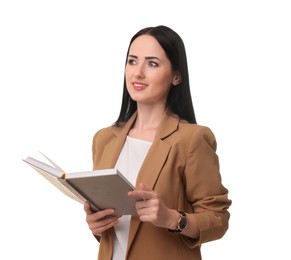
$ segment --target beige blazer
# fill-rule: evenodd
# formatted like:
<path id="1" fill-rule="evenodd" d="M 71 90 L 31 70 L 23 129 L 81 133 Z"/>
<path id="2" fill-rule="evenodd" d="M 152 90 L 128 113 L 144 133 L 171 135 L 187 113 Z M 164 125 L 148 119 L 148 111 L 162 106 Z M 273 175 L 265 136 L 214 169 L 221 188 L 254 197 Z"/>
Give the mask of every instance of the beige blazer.
<path id="1" fill-rule="evenodd" d="M 163 201 L 169 208 L 182 210 L 196 216 L 200 229 L 200 239 L 194 240 L 179 234 L 170 232 L 166 229 L 154 226 L 150 223 L 141 223 L 136 215 L 132 217 L 129 235 L 127 254 L 126 260 L 156 260 L 165 259 L 169 260 L 188 259 L 197 260 L 201 259 L 200 247 L 203 243 L 221 238 L 228 229 L 229 214 L 228 207 L 232 204 L 227 195 L 229 191 L 222 185 L 221 180 L 218 157 L 216 153 L 216 140 L 210 129 L 206 127 L 187 123 L 175 117 L 165 113 L 156 134 L 155 138 L 138 174 L 137 183 L 142 182 L 159 193 Z M 113 168 L 116 163 L 128 133 L 136 118 L 136 112 L 124 126 L 120 127 L 111 126 L 100 130 L 94 135 L 92 150 L 94 169 Z M 112 256 L 113 242 L 113 228 L 102 234 L 100 239 L 99 260 L 111 260 Z"/>

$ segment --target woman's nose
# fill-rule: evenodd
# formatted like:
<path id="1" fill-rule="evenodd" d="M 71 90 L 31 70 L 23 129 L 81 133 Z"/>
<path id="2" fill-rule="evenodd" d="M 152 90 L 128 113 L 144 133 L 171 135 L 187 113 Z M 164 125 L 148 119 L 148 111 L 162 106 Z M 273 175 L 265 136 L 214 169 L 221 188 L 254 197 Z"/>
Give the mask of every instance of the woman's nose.
<path id="1" fill-rule="evenodd" d="M 137 78 L 143 78 L 145 76 L 144 69 L 144 65 L 142 64 L 138 64 L 135 68 L 135 73 L 134 73 Z"/>

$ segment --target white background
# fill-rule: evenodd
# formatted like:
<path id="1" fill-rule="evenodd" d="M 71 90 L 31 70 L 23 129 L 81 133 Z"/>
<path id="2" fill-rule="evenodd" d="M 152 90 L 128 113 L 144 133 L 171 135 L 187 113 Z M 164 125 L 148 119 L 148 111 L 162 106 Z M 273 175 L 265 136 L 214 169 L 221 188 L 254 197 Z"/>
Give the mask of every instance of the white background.
<path id="1" fill-rule="evenodd" d="M 202 249 L 204 260 L 219 259 L 291 259 L 290 246 L 290 184 L 289 180 L 291 153 L 290 101 L 291 73 L 291 9 L 288 1 L 259 1 L 255 0 L 233 1 L 119 1 L 25 0 L 1 0 L 0 6 L 0 137 L 1 183 L 0 187 L 1 209 L 0 219 L 1 259 L 96 259 L 98 244 L 91 234 L 87 226 L 82 206 L 64 196 L 22 161 L 27 155 L 36 156 L 38 151 L 44 152 L 68 172 L 92 169 L 91 144 L 93 135 L 97 130 L 114 122 L 120 110 L 125 57 L 129 41 L 134 33 L 143 27 L 163 24 L 171 27 L 179 33 L 184 40 L 188 56 L 192 95 L 198 123 L 209 126 L 216 135 L 224 185 L 229 189 L 229 195 L 232 200 L 230 229 L 222 239 L 204 245 Z"/>

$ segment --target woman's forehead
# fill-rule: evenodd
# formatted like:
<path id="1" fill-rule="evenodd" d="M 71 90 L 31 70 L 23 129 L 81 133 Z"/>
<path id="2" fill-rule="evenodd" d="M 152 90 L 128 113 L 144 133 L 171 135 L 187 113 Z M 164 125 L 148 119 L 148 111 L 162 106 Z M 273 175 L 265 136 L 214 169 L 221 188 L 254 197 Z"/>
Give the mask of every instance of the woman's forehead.
<path id="1" fill-rule="evenodd" d="M 138 37 L 132 42 L 132 43 L 129 50 L 129 55 L 133 55 L 138 57 L 151 56 L 161 57 L 166 56 L 165 52 L 159 43 L 153 36 L 147 35 L 142 35 Z"/>

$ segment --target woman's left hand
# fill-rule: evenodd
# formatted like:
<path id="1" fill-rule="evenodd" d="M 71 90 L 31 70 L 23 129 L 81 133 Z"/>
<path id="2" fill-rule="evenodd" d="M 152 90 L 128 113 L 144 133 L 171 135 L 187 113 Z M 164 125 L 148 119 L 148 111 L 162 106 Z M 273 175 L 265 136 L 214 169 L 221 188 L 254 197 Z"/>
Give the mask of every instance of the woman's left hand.
<path id="1" fill-rule="evenodd" d="M 128 193 L 129 196 L 141 199 L 143 200 L 136 202 L 136 207 L 137 213 L 139 217 L 141 222 L 150 222 L 156 226 L 166 228 L 176 228 L 179 217 L 179 213 L 175 210 L 169 209 L 164 203 L 161 199 L 159 194 L 149 188 L 145 184 L 141 183 L 139 185 L 139 189 L 132 191 Z"/>

